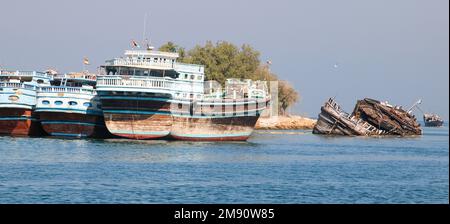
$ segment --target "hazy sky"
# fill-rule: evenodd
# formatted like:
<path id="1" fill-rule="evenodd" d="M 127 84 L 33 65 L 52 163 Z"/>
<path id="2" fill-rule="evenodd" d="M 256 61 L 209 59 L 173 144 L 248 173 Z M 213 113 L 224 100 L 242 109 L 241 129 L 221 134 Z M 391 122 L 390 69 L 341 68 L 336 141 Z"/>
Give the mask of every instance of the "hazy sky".
<path id="1" fill-rule="evenodd" d="M 214 1 L 210 0 L 170 1 L 133 0 L 121 1 L 92 0 L 58 1 L 43 0 L 37 1 L 14 0 L 10 1 L 2 0 L 0 18 L 0 65 L 10 69 L 33 70 L 44 70 L 50 67 L 56 68 L 61 72 L 78 71 L 82 69 L 82 58 L 87 55 L 91 63 L 90 70 L 94 70 L 106 60 L 123 55 L 123 50 L 129 48 L 131 39 L 142 39 L 145 13 L 149 13 L 147 30 L 156 47 L 170 40 L 189 49 L 198 44 L 203 44 L 208 40 L 225 40 L 240 45 L 247 42 L 262 53 L 261 61 L 272 60 L 271 70 L 284 79 L 290 81 L 301 95 L 301 100 L 290 112 L 316 117 L 324 101 L 329 97 L 335 96 L 345 109 L 350 113 L 357 99 L 369 97 L 407 106 L 419 98 L 423 99 L 422 109 L 440 114 L 448 120 L 449 110 L 449 0 L 330 0 L 288 1 L 284 0 L 258 1 Z"/>

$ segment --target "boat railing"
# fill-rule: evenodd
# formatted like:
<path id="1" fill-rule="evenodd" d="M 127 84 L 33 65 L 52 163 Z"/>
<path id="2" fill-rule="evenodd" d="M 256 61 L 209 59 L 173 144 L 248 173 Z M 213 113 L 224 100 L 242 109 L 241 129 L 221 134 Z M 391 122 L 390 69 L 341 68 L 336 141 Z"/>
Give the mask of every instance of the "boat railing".
<path id="1" fill-rule="evenodd" d="M 189 72 L 204 73 L 204 66 L 195 64 L 190 64 L 177 62 L 175 66 L 176 69 L 182 71 Z"/>
<path id="2" fill-rule="evenodd" d="M 165 62 L 153 61 L 155 60 L 149 59 L 145 60 L 139 59 L 130 59 L 116 58 L 118 59 L 114 59 L 106 61 L 106 62 L 108 65 L 119 66 L 147 66 L 169 68 L 173 68 L 173 63 L 169 60 L 168 60 Z"/>
<path id="3" fill-rule="evenodd" d="M 341 116 L 343 116 L 349 118 L 350 118 L 350 114 L 349 114 L 341 109 L 340 105 L 336 103 L 333 99 L 330 98 L 327 103 Z"/>
<path id="4" fill-rule="evenodd" d="M 174 85 L 173 81 L 161 79 L 122 79 L 112 78 L 102 77 L 97 80 L 97 86 L 125 86 L 130 87 L 145 88 L 166 89 L 172 89 Z"/>
<path id="5" fill-rule="evenodd" d="M 43 76 L 48 76 L 45 73 L 33 71 L 14 71 L 0 70 L 0 76 L 16 76 L 20 77 L 21 76 L 38 76 L 36 75 Z"/>
<path id="6" fill-rule="evenodd" d="M 6 82 L 0 82 L 0 87 L 9 88 L 19 88 L 30 89 L 34 90 L 36 87 L 33 85 L 22 83 Z"/>
<path id="7" fill-rule="evenodd" d="M 179 54 L 177 53 L 161 51 L 157 51 L 153 50 L 149 51 L 139 50 L 126 50 L 125 53 L 125 55 L 130 56 L 145 56 L 158 57 L 162 57 L 175 58 L 179 57 Z"/>
<path id="8" fill-rule="evenodd" d="M 67 74 L 59 74 L 54 76 L 54 78 L 58 78 L 60 79 L 64 78 L 69 79 L 75 79 L 90 80 L 94 81 L 96 80 L 96 76 L 95 74 L 91 74 L 75 73 L 71 73 Z"/>
<path id="9" fill-rule="evenodd" d="M 73 87 L 66 87 L 60 86 L 62 87 L 54 86 L 51 86 L 47 87 L 40 87 L 39 90 L 40 92 L 51 93 L 55 92 L 58 93 L 83 93 L 92 94 L 96 94 L 96 92 L 94 89 L 90 89 Z"/>

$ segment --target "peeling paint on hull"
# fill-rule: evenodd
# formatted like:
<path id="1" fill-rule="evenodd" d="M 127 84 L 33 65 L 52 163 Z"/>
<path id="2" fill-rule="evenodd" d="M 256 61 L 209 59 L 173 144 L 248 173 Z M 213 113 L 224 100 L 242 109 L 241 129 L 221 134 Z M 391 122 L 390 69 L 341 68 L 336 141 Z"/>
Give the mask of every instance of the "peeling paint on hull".
<path id="1" fill-rule="evenodd" d="M 105 122 L 106 126 L 111 133 L 117 136 L 122 137 L 134 139 L 155 139 L 162 138 L 168 136 L 171 130 L 172 122 L 172 117 L 169 115 L 163 115 L 155 114 L 151 115 L 141 114 L 125 114 L 105 113 Z"/>
<path id="2" fill-rule="evenodd" d="M 198 141 L 244 141 L 249 138 L 260 115 L 267 105 L 267 101 L 263 100 L 255 100 L 245 99 L 235 100 L 231 99 L 223 100 L 202 100 L 197 102 L 193 102 L 189 99 L 173 99 L 169 97 L 151 95 L 139 96 L 135 95 L 131 97 L 122 93 L 113 94 L 108 92 L 104 92 L 100 94 L 106 126 L 111 133 L 117 136 L 126 138 L 146 140 L 147 139 L 158 139 L 167 138 L 179 140 Z"/>
<path id="3" fill-rule="evenodd" d="M 42 130 L 39 126 L 38 120 L 34 114 L 31 109 L 11 108 L 0 108 L 0 135 L 19 136 L 39 136 L 43 134 Z"/>
<path id="4" fill-rule="evenodd" d="M 174 117 L 174 123 L 172 127 L 171 136 L 175 139 L 181 140 L 202 141 L 244 141 L 248 139 L 251 134 L 259 116 L 226 117 L 228 118 L 194 118 Z"/>
<path id="5" fill-rule="evenodd" d="M 41 122 L 42 127 L 46 133 L 51 136 L 64 137 L 82 138 L 89 137 L 103 138 L 110 135 L 104 124 L 103 117 L 101 116 L 73 113 L 49 112 L 41 112 L 39 114 Z"/>

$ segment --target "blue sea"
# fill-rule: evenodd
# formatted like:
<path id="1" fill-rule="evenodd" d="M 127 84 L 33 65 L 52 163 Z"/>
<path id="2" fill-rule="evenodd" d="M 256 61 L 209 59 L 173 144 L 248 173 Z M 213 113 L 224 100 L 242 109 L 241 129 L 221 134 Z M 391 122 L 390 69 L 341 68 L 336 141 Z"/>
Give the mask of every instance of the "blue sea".
<path id="1" fill-rule="evenodd" d="M 222 143 L 218 142 L 142 141 L 120 139 L 98 140 L 72 140 L 49 138 L 22 138 L 0 137 L 0 203 L 449 203 L 449 130 L 448 126 L 441 128 L 424 128 L 424 135 L 419 137 L 385 137 L 381 138 L 363 137 L 329 137 L 313 135 L 310 131 L 256 131 L 248 142 Z"/>

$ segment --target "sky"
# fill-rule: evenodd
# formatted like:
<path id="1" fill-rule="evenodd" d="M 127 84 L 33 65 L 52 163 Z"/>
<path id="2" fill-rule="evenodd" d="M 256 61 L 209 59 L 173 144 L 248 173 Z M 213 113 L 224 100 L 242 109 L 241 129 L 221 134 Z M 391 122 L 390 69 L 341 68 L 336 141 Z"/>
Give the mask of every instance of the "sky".
<path id="1" fill-rule="evenodd" d="M 208 41 L 228 41 L 238 45 L 249 44 L 261 52 L 261 61 L 272 60 L 270 69 L 282 79 L 289 81 L 300 94 L 300 100 L 289 112 L 316 118 L 321 106 L 329 97 L 334 97 L 349 113 L 353 110 L 356 100 L 368 97 L 407 107 L 419 99 L 423 100 L 421 107 L 424 111 L 437 113 L 448 121 L 449 115 L 449 0 L 310 0 L 306 1 L 270 0 L 247 1 L 243 0 L 214 1 L 210 0 L 170 1 L 134 0 L 120 1 L 94 0 L 58 1 L 44 0 L 36 1 L 16 0 L 1 2 L 0 7 L 0 64 L 3 68 L 23 70 L 43 70 L 54 68 L 61 72 L 81 71 L 83 57 L 88 57 L 91 64 L 88 69 L 94 71 L 108 59 L 122 56 L 124 50 L 129 49 L 131 40 L 143 40 L 145 15 L 148 14 L 146 33 L 156 48 L 169 40 L 188 49 Z"/>

